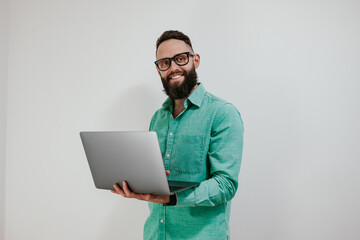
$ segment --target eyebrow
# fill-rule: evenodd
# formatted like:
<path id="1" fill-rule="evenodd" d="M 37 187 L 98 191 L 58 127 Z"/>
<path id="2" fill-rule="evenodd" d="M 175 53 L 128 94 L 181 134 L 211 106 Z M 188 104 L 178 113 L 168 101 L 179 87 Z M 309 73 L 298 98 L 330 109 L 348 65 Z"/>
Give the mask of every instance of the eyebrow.
<path id="1" fill-rule="evenodd" d="M 195 54 L 191 51 L 183 51 L 185 52 L 180 52 L 176 54 L 171 57 L 165 57 L 157 59 L 156 60 L 156 61 L 164 59 L 170 59 L 180 54 L 187 53 L 187 52 Z"/>

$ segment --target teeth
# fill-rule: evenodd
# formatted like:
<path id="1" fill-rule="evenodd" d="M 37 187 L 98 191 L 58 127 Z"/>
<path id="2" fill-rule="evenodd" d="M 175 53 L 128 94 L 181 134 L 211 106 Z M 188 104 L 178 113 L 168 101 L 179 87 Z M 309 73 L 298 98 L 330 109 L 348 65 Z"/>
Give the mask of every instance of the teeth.
<path id="1" fill-rule="evenodd" d="M 177 79 L 177 78 L 181 77 L 181 75 L 177 75 L 171 78 L 173 79 Z"/>

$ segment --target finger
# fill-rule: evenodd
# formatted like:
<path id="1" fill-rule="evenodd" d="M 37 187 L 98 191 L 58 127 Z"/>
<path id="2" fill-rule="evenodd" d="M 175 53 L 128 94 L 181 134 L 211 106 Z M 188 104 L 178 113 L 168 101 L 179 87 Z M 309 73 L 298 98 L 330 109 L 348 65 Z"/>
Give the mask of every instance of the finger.
<path id="1" fill-rule="evenodd" d="M 125 182 L 124 180 L 123 185 L 123 191 L 127 197 L 131 197 L 133 193 L 129 190 L 126 180 Z"/>
<path id="2" fill-rule="evenodd" d="M 123 194 L 114 190 L 111 190 L 111 192 L 122 196 L 125 197 L 125 194 Z"/>
<path id="3" fill-rule="evenodd" d="M 120 195 L 125 196 L 125 194 L 121 188 L 116 184 L 114 185 L 113 185 L 115 189 L 116 190 L 112 190 L 112 192 L 113 192 Z"/>
<path id="4" fill-rule="evenodd" d="M 166 172 L 166 175 L 170 175 L 170 171 L 168 170 L 164 171 Z"/>
<path id="5" fill-rule="evenodd" d="M 123 190 L 116 184 L 113 185 L 115 189 L 116 190 L 112 190 L 113 194 L 114 193 L 121 194 L 119 195 L 125 196 L 125 194 Z"/>
<path id="6" fill-rule="evenodd" d="M 122 193 L 122 190 L 118 184 L 115 184 L 113 185 L 116 191 L 121 191 Z"/>
<path id="7" fill-rule="evenodd" d="M 150 201 L 152 197 L 153 196 L 149 194 L 145 194 L 147 195 L 144 195 L 144 200 L 146 201 Z"/>

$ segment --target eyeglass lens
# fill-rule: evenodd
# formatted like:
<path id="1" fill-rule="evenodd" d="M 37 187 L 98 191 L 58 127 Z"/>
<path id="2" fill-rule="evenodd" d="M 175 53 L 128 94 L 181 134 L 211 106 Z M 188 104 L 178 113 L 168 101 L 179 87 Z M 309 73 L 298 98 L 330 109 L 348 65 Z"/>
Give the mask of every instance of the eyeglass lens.
<path id="1" fill-rule="evenodd" d="M 187 53 L 183 53 L 178 55 L 177 55 L 172 58 L 167 58 L 158 60 L 157 63 L 158 66 L 160 70 L 165 70 L 169 69 L 171 64 L 171 60 L 173 59 L 177 65 L 182 66 L 187 64 L 189 59 L 188 55 Z"/>

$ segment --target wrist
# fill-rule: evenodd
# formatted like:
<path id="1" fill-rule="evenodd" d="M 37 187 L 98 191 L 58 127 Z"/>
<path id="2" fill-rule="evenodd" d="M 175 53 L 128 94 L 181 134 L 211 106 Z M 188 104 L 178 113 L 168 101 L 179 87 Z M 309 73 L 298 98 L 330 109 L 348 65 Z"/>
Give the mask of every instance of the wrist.
<path id="1" fill-rule="evenodd" d="M 169 200 L 168 202 L 163 204 L 163 206 L 172 206 L 176 205 L 177 201 L 177 199 L 176 194 L 171 195 L 169 196 Z"/>

